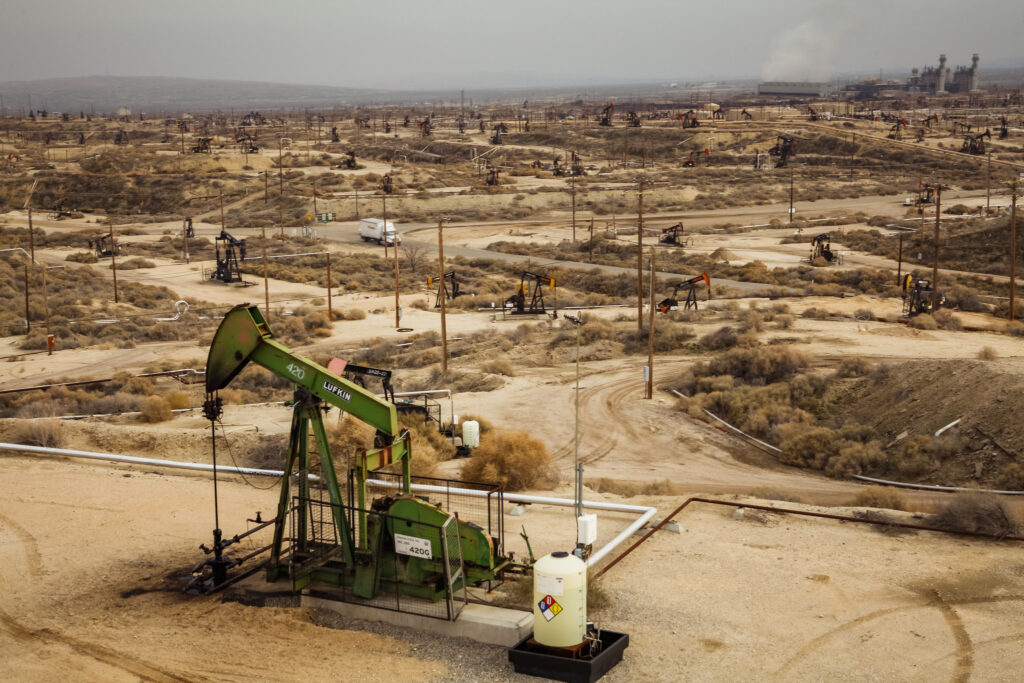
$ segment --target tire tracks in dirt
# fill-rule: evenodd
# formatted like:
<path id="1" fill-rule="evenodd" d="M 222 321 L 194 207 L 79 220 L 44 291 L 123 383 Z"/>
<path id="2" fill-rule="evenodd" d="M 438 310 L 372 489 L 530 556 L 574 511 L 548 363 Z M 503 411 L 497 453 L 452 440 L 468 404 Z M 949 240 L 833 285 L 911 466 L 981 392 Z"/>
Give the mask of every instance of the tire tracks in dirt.
<path id="1" fill-rule="evenodd" d="M 39 644 L 65 646 L 69 648 L 77 654 L 129 673 L 143 680 L 159 683 L 188 683 L 192 680 L 164 670 L 101 645 L 91 643 L 49 628 L 29 629 L 0 608 L 0 628 L 6 631 L 16 640 L 28 647 Z"/>
<path id="2" fill-rule="evenodd" d="M 921 609 L 938 609 L 950 630 L 956 646 L 952 654 L 957 660 L 956 668 L 951 680 L 958 683 L 969 680 L 974 664 L 975 645 L 972 641 L 961 616 L 953 607 L 972 605 L 1019 601 L 1024 601 L 1024 595 L 1007 595 L 949 600 L 944 599 L 938 591 L 934 589 L 921 595 L 926 600 L 922 603 L 881 609 L 848 621 L 810 640 L 782 665 L 774 674 L 774 678 L 790 678 L 793 669 L 810 655 L 824 647 L 827 641 L 838 635 L 870 621 L 895 613 Z M 984 641 L 980 644 L 1024 639 L 1024 634 L 1017 634 Z"/>
<path id="3" fill-rule="evenodd" d="M 16 537 L 17 536 L 25 551 L 27 571 L 30 579 L 39 579 L 44 573 L 42 559 L 38 549 L 37 540 L 29 531 L 7 516 L 0 514 L 0 527 L 4 527 L 12 531 Z"/>
<path id="4" fill-rule="evenodd" d="M 953 683 L 960 683 L 969 680 L 974 664 L 974 648 L 970 637 L 964 625 L 963 620 L 950 603 L 944 600 L 939 591 L 932 589 L 932 604 L 938 608 L 951 631 L 956 645 L 956 669 L 952 678 Z"/>
<path id="5" fill-rule="evenodd" d="M 171 683 L 189 680 L 128 656 L 106 647 L 88 642 L 49 628 L 32 629 L 22 624 L 0 607 L 0 631 L 5 631 L 27 647 L 41 644 L 67 646 L 78 654 L 127 672 L 144 680 Z M 5 515 L 0 514 L 0 526 L 9 530 L 18 538 L 24 548 L 28 578 L 38 580 L 45 574 L 44 566 L 36 538 L 24 527 Z"/>

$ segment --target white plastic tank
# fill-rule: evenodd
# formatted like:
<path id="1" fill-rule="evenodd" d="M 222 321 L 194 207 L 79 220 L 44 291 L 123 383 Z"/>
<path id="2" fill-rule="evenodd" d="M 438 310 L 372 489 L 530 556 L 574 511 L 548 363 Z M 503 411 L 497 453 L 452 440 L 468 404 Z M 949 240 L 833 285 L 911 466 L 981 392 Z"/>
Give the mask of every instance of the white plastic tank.
<path id="1" fill-rule="evenodd" d="M 475 448 L 479 447 L 480 439 L 480 432 L 479 423 L 474 420 L 468 420 L 462 424 L 462 440 L 464 445 L 470 448 Z"/>
<path id="2" fill-rule="evenodd" d="M 534 639 L 540 644 L 551 647 L 572 647 L 581 644 L 585 640 L 587 619 L 586 596 L 586 564 L 579 558 L 566 552 L 553 552 L 534 563 L 534 593 L 533 597 L 534 629 Z"/>

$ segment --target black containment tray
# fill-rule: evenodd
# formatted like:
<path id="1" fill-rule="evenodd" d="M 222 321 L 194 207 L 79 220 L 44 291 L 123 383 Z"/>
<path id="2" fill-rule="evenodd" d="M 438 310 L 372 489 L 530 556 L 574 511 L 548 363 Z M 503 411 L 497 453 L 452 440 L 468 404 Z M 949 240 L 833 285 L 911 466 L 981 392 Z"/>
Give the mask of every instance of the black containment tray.
<path id="1" fill-rule="evenodd" d="M 591 683 L 595 682 L 622 660 L 624 650 L 629 644 L 629 634 L 603 630 L 599 633 L 603 650 L 595 657 L 589 660 L 575 659 L 530 650 L 527 643 L 534 637 L 532 633 L 517 644 L 509 649 L 508 655 L 517 673 L 572 683 Z"/>

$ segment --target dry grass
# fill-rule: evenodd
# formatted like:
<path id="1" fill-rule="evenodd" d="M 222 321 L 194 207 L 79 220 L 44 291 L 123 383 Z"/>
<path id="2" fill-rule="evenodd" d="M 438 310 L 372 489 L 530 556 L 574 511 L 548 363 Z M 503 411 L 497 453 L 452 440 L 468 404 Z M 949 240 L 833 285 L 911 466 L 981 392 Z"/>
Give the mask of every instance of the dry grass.
<path id="1" fill-rule="evenodd" d="M 684 492 L 683 488 L 677 486 L 667 479 L 651 482 L 641 482 L 601 477 L 585 481 L 586 486 L 597 493 L 611 493 L 627 497 L 642 495 L 656 496 L 677 495 Z"/>
<path id="2" fill-rule="evenodd" d="M 897 490 L 892 487 L 874 485 L 866 487 L 859 491 L 853 501 L 852 505 L 858 507 L 883 508 L 883 509 L 902 510 L 906 509 L 904 501 Z"/>
<path id="3" fill-rule="evenodd" d="M 52 448 L 60 448 L 66 446 L 66 439 L 63 432 L 61 423 L 54 419 L 36 419 L 15 422 L 5 430 L 4 438 L 11 443 Z"/>
<path id="4" fill-rule="evenodd" d="M 984 346 L 978 351 L 977 358 L 980 360 L 989 361 L 996 360 L 998 356 L 997 352 L 992 347 L 988 346 Z"/>
<path id="5" fill-rule="evenodd" d="M 462 466 L 461 475 L 463 480 L 493 482 L 501 484 L 506 490 L 521 490 L 548 486 L 552 480 L 550 469 L 551 457 L 544 443 L 523 431 L 494 430 L 475 451 L 472 457 Z"/>
<path id="6" fill-rule="evenodd" d="M 986 534 L 999 538 L 1019 534 L 1020 525 L 997 496 L 976 492 L 956 493 L 944 507 L 932 517 L 933 524 L 938 528 L 950 531 Z"/>
<path id="7" fill-rule="evenodd" d="M 143 402 L 140 419 L 144 422 L 153 423 L 163 422 L 172 419 L 173 415 L 171 408 L 167 400 L 160 396 L 150 396 Z"/>

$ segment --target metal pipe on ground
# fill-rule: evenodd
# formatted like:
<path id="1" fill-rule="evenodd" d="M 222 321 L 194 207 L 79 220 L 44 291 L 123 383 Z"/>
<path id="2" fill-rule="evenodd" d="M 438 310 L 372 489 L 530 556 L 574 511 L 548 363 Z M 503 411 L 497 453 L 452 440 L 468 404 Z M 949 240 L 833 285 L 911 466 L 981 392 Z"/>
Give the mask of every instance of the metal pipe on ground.
<path id="1" fill-rule="evenodd" d="M 51 455 L 128 463 L 197 471 L 214 471 L 214 466 L 209 464 L 145 458 L 106 453 L 5 443 L 0 443 L 0 450 L 4 450 L 41 455 Z M 588 566 L 593 566 L 627 538 L 645 525 L 656 513 L 657 509 L 653 507 L 591 501 L 583 501 L 583 508 L 616 512 L 640 513 L 639 518 L 629 525 L 607 544 L 594 553 L 588 560 Z M 567 507 L 575 507 L 575 500 L 522 494 L 506 493 L 503 498 L 510 502 L 545 504 Z M 413 490 L 428 492 L 455 492 L 469 496 L 486 497 L 489 492 L 462 488 L 449 488 L 419 484 L 412 484 Z M 217 472 L 221 472 L 268 476 L 284 476 L 284 471 L 228 466 L 217 466 Z M 386 486 L 398 485 L 378 480 L 368 480 L 369 483 Z M 309 479 L 320 480 L 314 474 Z"/>

